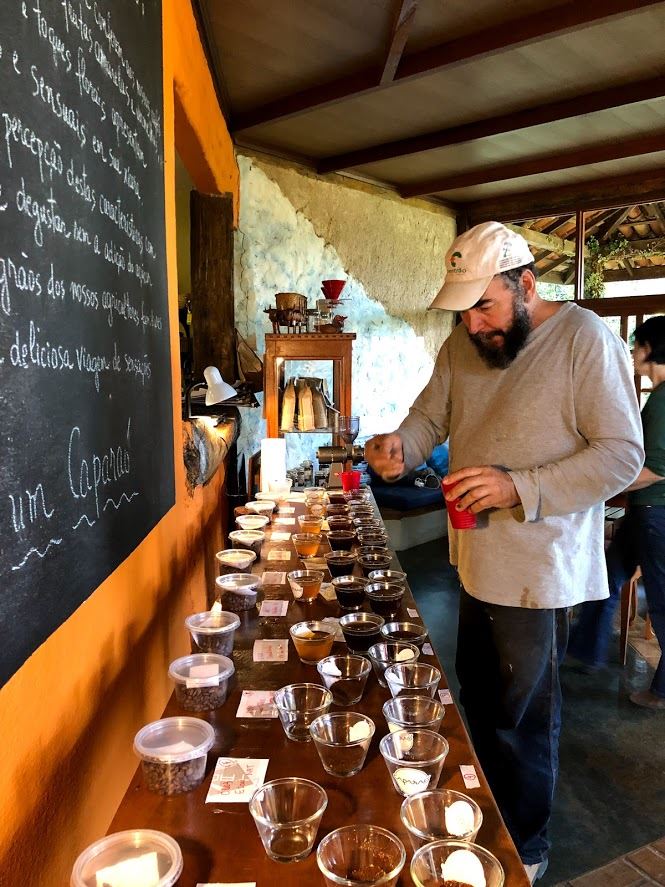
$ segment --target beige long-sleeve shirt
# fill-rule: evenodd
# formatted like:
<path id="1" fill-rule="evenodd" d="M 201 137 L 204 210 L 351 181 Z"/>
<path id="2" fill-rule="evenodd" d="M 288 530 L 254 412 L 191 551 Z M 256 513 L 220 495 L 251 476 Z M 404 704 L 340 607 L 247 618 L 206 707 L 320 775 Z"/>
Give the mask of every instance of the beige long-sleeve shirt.
<path id="1" fill-rule="evenodd" d="M 604 501 L 633 482 L 644 461 L 641 423 L 627 349 L 622 341 L 593 313 L 568 302 L 530 333 L 525 347 L 507 369 L 489 368 L 480 358 L 463 325 L 458 326 L 441 348 L 431 378 L 398 430 L 403 444 L 406 471 L 420 464 L 438 443 L 450 438 L 450 472 L 469 466 L 499 465 L 509 469 L 522 504 L 512 509 L 496 509 L 479 514 L 477 529 L 457 531 L 449 527 L 451 558 L 469 595 L 490 603 L 531 608 L 563 607 L 608 596 L 603 543 Z"/>

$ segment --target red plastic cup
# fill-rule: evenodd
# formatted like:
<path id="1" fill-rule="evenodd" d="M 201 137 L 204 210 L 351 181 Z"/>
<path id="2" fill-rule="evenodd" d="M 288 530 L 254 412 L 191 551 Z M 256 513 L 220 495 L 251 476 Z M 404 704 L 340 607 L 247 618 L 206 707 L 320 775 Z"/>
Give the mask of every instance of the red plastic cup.
<path id="1" fill-rule="evenodd" d="M 456 484 L 448 484 L 445 479 L 442 482 L 442 489 L 446 505 L 447 511 L 451 524 L 454 529 L 469 529 L 477 527 L 476 515 L 466 509 L 458 510 L 456 506 L 460 498 L 449 500 L 445 499 L 445 494 Z"/>
<path id="2" fill-rule="evenodd" d="M 351 470 L 349 471 L 344 471 L 340 473 L 340 477 L 343 491 L 350 491 L 360 489 L 361 472 L 356 470 Z"/>

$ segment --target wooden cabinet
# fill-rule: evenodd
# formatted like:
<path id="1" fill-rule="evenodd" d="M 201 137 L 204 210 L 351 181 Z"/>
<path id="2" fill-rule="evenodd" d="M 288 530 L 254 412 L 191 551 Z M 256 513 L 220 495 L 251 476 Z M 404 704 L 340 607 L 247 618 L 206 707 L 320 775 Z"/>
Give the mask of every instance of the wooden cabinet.
<path id="1" fill-rule="evenodd" d="M 280 407 L 280 393 L 284 383 L 284 361 L 333 361 L 333 387 L 332 396 L 335 407 L 344 415 L 351 415 L 352 357 L 352 345 L 356 337 L 354 333 L 307 333 L 290 335 L 266 334 L 265 339 L 264 372 L 264 407 L 268 437 L 280 437 L 279 411 Z"/>

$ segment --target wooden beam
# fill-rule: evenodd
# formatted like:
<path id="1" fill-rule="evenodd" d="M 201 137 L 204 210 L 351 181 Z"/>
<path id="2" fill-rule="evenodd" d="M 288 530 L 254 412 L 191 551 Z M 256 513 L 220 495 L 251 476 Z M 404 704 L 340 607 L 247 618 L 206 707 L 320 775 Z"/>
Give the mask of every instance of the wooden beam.
<path id="1" fill-rule="evenodd" d="M 654 202 L 648 204 L 649 211 L 652 213 L 661 224 L 665 233 L 665 214 L 658 203 L 652 203 Z"/>
<path id="2" fill-rule="evenodd" d="M 411 30 L 413 25 L 418 4 L 418 0 L 398 0 L 396 13 L 387 50 L 382 74 L 380 80 L 380 85 L 385 86 L 393 81 Z"/>
<path id="3" fill-rule="evenodd" d="M 564 256 L 565 257 L 559 256 L 537 269 L 538 273 L 538 279 L 541 280 L 546 276 L 561 266 L 568 263 L 570 257 Z"/>
<path id="4" fill-rule="evenodd" d="M 597 238 L 599 242 L 604 241 L 608 241 L 612 235 L 620 226 L 625 220 L 633 208 L 631 205 L 615 212 L 611 220 L 605 225 L 601 231 L 597 232 Z"/>
<path id="5" fill-rule="evenodd" d="M 394 80 L 382 86 L 383 65 L 373 65 L 350 75 L 285 96 L 237 115 L 232 131 L 237 132 L 278 120 L 290 118 L 358 96 L 387 88 L 391 85 L 415 79 L 476 58 L 485 58 L 507 50 L 535 43 L 553 36 L 573 32 L 614 17 L 634 14 L 641 9 L 660 4 L 663 0 L 632 0 L 628 7 L 624 0 L 606 0 L 601 4 L 594 0 L 573 0 L 555 7 L 550 15 L 543 15 L 541 11 L 482 30 L 412 54 L 401 59 Z"/>
<path id="6" fill-rule="evenodd" d="M 585 248 L 585 212 L 579 209 L 576 213 L 576 224 L 575 233 L 576 237 L 575 246 L 575 280 L 574 299 L 577 301 L 583 298 L 584 290 L 584 270 Z"/>
<path id="7" fill-rule="evenodd" d="M 591 113 L 659 98 L 665 96 L 665 78 L 660 76 L 638 82 L 588 93 L 547 104 L 542 104 L 519 111 L 415 136 L 325 158 L 318 162 L 317 171 L 322 174 L 342 170 L 392 158 L 433 150 L 452 145 L 576 117 Z"/>
<path id="8" fill-rule="evenodd" d="M 665 294 L 654 295 L 619 297 L 615 298 L 611 297 L 592 299 L 582 299 L 575 303 L 582 307 L 589 308 L 600 316 L 645 315 L 661 313 L 665 313 Z"/>
<path id="9" fill-rule="evenodd" d="M 634 281 L 659 279 L 663 279 L 665 287 L 665 265 L 659 266 L 655 265 L 644 266 L 633 268 L 634 277 L 631 279 Z M 623 282 L 629 280 L 627 274 L 622 270 L 617 269 L 615 270 L 605 270 L 603 275 L 605 282 Z"/>
<path id="10" fill-rule="evenodd" d="M 506 227 L 520 235 L 532 246 L 538 249 L 545 249 L 550 253 L 555 253 L 559 255 L 574 257 L 576 248 L 574 241 L 564 241 L 563 239 L 537 231 L 531 230 L 518 225 L 507 224 Z"/>
<path id="11" fill-rule="evenodd" d="M 660 132 L 654 135 L 643 136 L 623 141 L 613 141 L 532 158 L 525 158 L 505 164 L 479 168 L 401 187 L 398 192 L 405 198 L 441 193 L 452 190 L 568 169 L 658 152 L 665 150 L 665 132 Z"/>
<path id="12" fill-rule="evenodd" d="M 574 212 L 579 206 L 587 210 L 632 206 L 639 203 L 665 200 L 665 167 L 646 171 L 638 175 L 631 173 L 620 176 L 601 178 L 553 188 L 525 191 L 494 198 L 471 202 L 465 204 L 470 224 L 474 225 L 486 220 L 511 221 L 554 216 Z"/>

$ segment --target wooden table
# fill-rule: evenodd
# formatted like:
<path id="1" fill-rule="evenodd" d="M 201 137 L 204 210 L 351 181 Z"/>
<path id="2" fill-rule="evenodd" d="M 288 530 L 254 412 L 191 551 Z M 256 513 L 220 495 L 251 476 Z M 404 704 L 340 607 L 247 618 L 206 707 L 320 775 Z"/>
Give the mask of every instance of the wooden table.
<path id="1" fill-rule="evenodd" d="M 200 715 L 215 727 L 216 739 L 208 757 L 208 772 L 202 785 L 187 794 L 165 797 L 146 790 L 139 767 L 108 831 L 148 827 L 164 831 L 177 840 L 184 856 L 184 869 L 178 885 L 192 887 L 199 883 L 256 881 L 257 887 L 279 884 L 289 887 L 324 883 L 313 852 L 305 861 L 292 864 L 277 863 L 267 858 L 246 804 L 204 804 L 217 756 L 269 758 L 266 780 L 295 775 L 310 778 L 325 788 L 329 801 L 317 839 L 340 826 L 356 822 L 380 825 L 399 835 L 407 850 L 407 860 L 398 884 L 411 885 L 409 866 L 413 850 L 398 815 L 403 798 L 396 793 L 378 748 L 380 738 L 388 732 L 381 709 L 389 694 L 371 674 L 363 698 L 354 708 L 374 719 L 376 730 L 363 771 L 347 779 L 331 777 L 323 769 L 313 744 L 288 741 L 278 719 L 240 720 L 235 717 L 242 689 L 275 689 L 295 681 L 319 682 L 315 666 L 301 664 L 290 641 L 287 663 L 253 663 L 252 646 L 256 638 L 289 638 L 288 626 L 303 619 L 341 615 L 337 603 L 318 599 L 310 605 L 294 600 L 287 585 L 264 586 L 265 598 L 290 600 L 286 618 L 258 618 L 258 609 L 241 615 L 241 627 L 236 633 L 233 657 L 237 671 L 226 702 L 220 710 Z M 449 703 L 440 729 L 451 745 L 439 786 L 469 793 L 482 807 L 483 821 L 477 842 L 492 851 L 504 866 L 507 887 L 527 887 L 529 881 L 493 799 L 456 706 Z M 267 539 L 255 571 L 299 569 L 292 542 L 274 542 Z M 466 790 L 459 766 L 468 764 L 475 765 L 481 788 Z M 289 562 L 267 561 L 268 552 L 275 549 L 289 549 Z M 400 618 L 408 619 L 406 608 L 415 608 L 415 601 L 407 588 Z M 188 714 L 179 708 L 172 696 L 164 716 Z M 421 655 L 422 660 L 440 667 L 437 657 Z M 345 645 L 336 642 L 332 652 L 346 650 Z M 291 531 L 295 527 L 278 525 L 273 529 Z M 297 515 L 305 507 L 295 503 Z M 439 687 L 448 685 L 444 674 Z M 400 569 L 396 556 L 391 566 Z M 329 549 L 324 540 L 319 550 Z"/>

